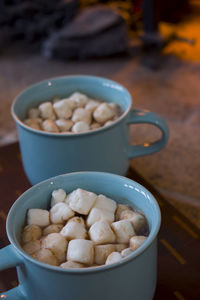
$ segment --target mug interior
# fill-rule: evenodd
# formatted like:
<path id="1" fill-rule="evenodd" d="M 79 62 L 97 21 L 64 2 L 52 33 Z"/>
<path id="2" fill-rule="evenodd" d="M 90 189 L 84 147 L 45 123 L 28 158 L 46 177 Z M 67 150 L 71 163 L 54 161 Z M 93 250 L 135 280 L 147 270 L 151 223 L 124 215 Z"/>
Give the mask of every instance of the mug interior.
<path id="1" fill-rule="evenodd" d="M 147 219 L 150 233 L 147 239 L 142 246 L 141 246 L 131 255 L 121 262 L 126 261 L 141 253 L 150 245 L 157 235 L 160 225 L 161 220 L 159 207 L 155 199 L 149 191 L 139 184 L 132 180 L 121 176 L 107 173 L 93 172 L 79 172 L 77 173 L 73 173 L 61 175 L 42 182 L 32 187 L 19 197 L 10 209 L 7 220 L 7 232 L 10 242 L 20 251 L 22 255 L 27 257 L 28 259 L 33 260 L 29 256 L 25 254 L 20 245 L 20 236 L 22 228 L 25 224 L 27 210 L 31 208 L 35 208 L 50 209 L 49 205 L 52 191 L 59 188 L 63 188 L 68 194 L 75 189 L 80 188 L 88 190 L 98 194 L 103 194 L 116 201 L 119 203 L 131 205 L 134 209 L 143 211 Z M 59 268 L 43 264 L 47 268 Z M 103 266 L 95 269 L 99 270 L 109 266 Z M 88 271 L 90 271 L 94 268 L 89 268 Z M 81 272 L 87 269 L 80 269 Z"/>
<path id="2" fill-rule="evenodd" d="M 85 94 L 91 98 L 108 102 L 114 102 L 120 105 L 124 113 L 129 109 L 130 109 L 132 101 L 129 93 L 124 87 L 117 83 L 108 79 L 99 77 L 82 75 L 83 76 L 73 76 L 59 77 L 46 80 L 33 85 L 21 92 L 15 99 L 12 106 L 11 110 L 13 117 L 16 121 L 23 121 L 26 117 L 27 112 L 29 108 L 37 107 L 40 103 L 46 101 L 50 101 L 56 97 L 62 98 L 66 98 L 75 92 L 80 92 Z"/>

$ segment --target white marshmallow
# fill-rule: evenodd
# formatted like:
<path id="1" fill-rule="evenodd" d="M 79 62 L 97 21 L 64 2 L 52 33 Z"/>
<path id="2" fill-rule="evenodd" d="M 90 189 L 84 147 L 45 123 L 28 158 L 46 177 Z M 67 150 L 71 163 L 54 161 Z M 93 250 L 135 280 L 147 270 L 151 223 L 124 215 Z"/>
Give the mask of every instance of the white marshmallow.
<path id="1" fill-rule="evenodd" d="M 58 190 L 54 190 L 52 193 L 51 202 L 51 207 L 52 207 L 56 204 L 60 202 L 64 202 L 64 201 L 66 197 L 67 196 L 65 191 L 62 189 L 56 189 Z"/>
<path id="2" fill-rule="evenodd" d="M 52 233 L 58 233 L 62 230 L 63 226 L 64 225 L 58 224 L 51 224 L 43 229 L 43 234 L 44 236 L 49 234 Z"/>
<path id="3" fill-rule="evenodd" d="M 111 224 L 111 226 L 115 233 L 117 237 L 117 242 L 120 243 L 128 243 L 130 238 L 135 235 L 135 233 L 132 225 L 130 221 L 126 220 L 121 220 L 116 222 L 115 222 Z"/>
<path id="4" fill-rule="evenodd" d="M 30 108 L 28 112 L 28 117 L 31 119 L 39 118 L 40 112 L 38 108 Z"/>
<path id="5" fill-rule="evenodd" d="M 57 118 L 62 119 L 69 119 L 72 115 L 72 110 L 68 102 L 69 101 L 65 101 L 67 100 L 65 99 L 58 101 L 52 105 L 54 106 L 53 107 L 55 111 Z"/>
<path id="6" fill-rule="evenodd" d="M 95 223 L 90 227 L 89 232 L 90 239 L 96 244 L 103 244 L 114 243 L 116 239 L 115 235 L 110 226 L 108 222 L 104 221 L 99 221 Z"/>
<path id="7" fill-rule="evenodd" d="M 29 225 L 25 226 L 22 232 L 22 237 L 21 235 L 22 243 L 27 243 L 31 241 L 38 240 L 39 240 L 42 234 L 42 229 L 37 225 L 36 225 L 32 224 L 34 225 Z"/>
<path id="8" fill-rule="evenodd" d="M 69 199 L 66 201 L 69 201 L 69 205 L 71 208 L 71 209 L 80 214 L 87 215 L 94 204 L 96 200 L 97 196 L 95 193 L 91 192 L 78 188 L 68 195 L 67 199 Z"/>
<path id="9" fill-rule="evenodd" d="M 40 240 L 34 240 L 29 242 L 25 244 L 24 243 L 23 249 L 27 254 L 31 255 L 37 251 L 41 248 L 41 244 Z"/>
<path id="10" fill-rule="evenodd" d="M 50 216 L 51 222 L 56 224 L 63 223 L 73 216 L 74 216 L 74 212 L 72 210 L 66 203 L 60 202 L 59 202 L 51 208 L 50 212 Z"/>
<path id="11" fill-rule="evenodd" d="M 132 211 L 132 209 L 127 205 L 122 204 L 118 204 L 117 207 L 115 214 L 115 217 L 116 221 L 120 220 L 120 216 L 122 212 L 123 211 L 128 210 Z"/>
<path id="12" fill-rule="evenodd" d="M 140 247 L 145 241 L 147 238 L 148 237 L 142 236 L 133 236 L 130 240 L 130 246 L 133 250 L 134 251 Z"/>
<path id="13" fill-rule="evenodd" d="M 141 229 L 145 227 L 146 229 L 147 223 L 145 218 L 141 213 L 137 212 L 128 210 L 123 210 L 125 211 L 121 212 L 120 217 L 121 220 L 125 219 L 129 220 L 132 224 L 137 234 L 138 233 L 139 233 Z"/>
<path id="14" fill-rule="evenodd" d="M 72 132 L 76 133 L 80 133 L 89 131 L 89 125 L 83 121 L 78 121 L 80 122 L 75 123 L 72 128 Z"/>
<path id="15" fill-rule="evenodd" d="M 119 116 L 120 114 L 120 107 L 117 103 L 111 102 L 113 103 L 108 103 L 111 108 L 114 112 L 115 114 L 115 116 Z"/>
<path id="16" fill-rule="evenodd" d="M 56 119 L 56 124 L 60 131 L 63 132 L 69 131 L 72 127 L 73 126 L 73 122 L 70 120 L 62 119 L 58 119 L 57 121 Z"/>
<path id="17" fill-rule="evenodd" d="M 84 221 L 81 217 L 75 217 L 71 219 L 67 222 L 67 223 L 63 228 L 60 233 L 63 236 L 68 240 L 77 239 L 86 239 L 87 237 L 87 232 L 85 228 Z"/>
<path id="18" fill-rule="evenodd" d="M 94 260 L 94 251 L 93 242 L 89 240 L 81 239 L 74 239 L 69 242 L 67 253 L 67 260 L 82 263 L 88 265 L 92 265 Z"/>
<path id="19" fill-rule="evenodd" d="M 34 209 L 29 209 L 27 215 L 27 223 L 28 225 L 32 224 L 37 225 L 43 227 L 44 227 L 50 224 L 49 215 L 49 211 L 42 209 L 38 209 L 32 208 Z"/>
<path id="20" fill-rule="evenodd" d="M 107 258 L 105 264 L 107 265 L 115 263 L 121 260 L 122 258 L 121 254 L 118 252 L 112 252 Z"/>
<path id="21" fill-rule="evenodd" d="M 41 126 L 44 131 L 51 132 L 59 132 L 59 130 L 55 122 L 55 121 L 48 119 L 47 119 L 42 122 L 42 126 Z"/>
<path id="22" fill-rule="evenodd" d="M 40 116 L 44 119 L 55 120 L 56 118 L 52 103 L 50 102 L 42 102 L 44 103 L 40 104 L 38 108 L 40 112 Z"/>
<path id="23" fill-rule="evenodd" d="M 90 126 L 90 130 L 94 130 L 100 128 L 101 126 L 99 123 L 95 122 L 93 122 Z"/>
<path id="24" fill-rule="evenodd" d="M 104 126 L 108 126 L 114 123 L 115 122 L 110 120 L 106 122 L 105 122 Z"/>
<path id="25" fill-rule="evenodd" d="M 128 256 L 133 253 L 133 249 L 131 248 L 126 248 L 121 251 L 121 256 L 124 258 Z"/>
<path id="26" fill-rule="evenodd" d="M 86 95 L 79 92 L 76 92 L 72 94 L 69 98 L 69 99 L 73 100 L 76 104 L 77 107 L 84 107 L 87 103 L 89 100 L 87 96 Z"/>
<path id="27" fill-rule="evenodd" d="M 88 111 L 93 112 L 98 106 L 99 105 L 102 103 L 99 101 L 93 100 L 89 100 L 85 107 L 85 109 L 90 110 Z"/>
<path id="28" fill-rule="evenodd" d="M 95 264 L 100 265 L 105 264 L 105 262 L 109 254 L 115 251 L 115 246 L 112 244 L 109 244 L 105 245 L 95 245 L 94 250 L 95 255 L 94 256 L 94 260 Z"/>
<path id="29" fill-rule="evenodd" d="M 117 209 L 117 203 L 113 200 L 105 196 L 100 194 L 100 195 L 97 196 L 97 199 L 95 203 L 94 208 L 97 208 L 109 211 L 113 213 L 115 213 L 116 207 Z"/>
<path id="30" fill-rule="evenodd" d="M 101 209 L 99 208 L 93 207 L 90 212 L 87 218 L 87 226 L 89 227 L 95 223 L 95 222 L 102 221 L 106 221 L 111 224 L 114 220 L 114 213 L 110 211 Z"/>
<path id="31" fill-rule="evenodd" d="M 115 251 L 120 252 L 128 247 L 128 244 L 122 243 L 118 244 L 114 244 L 115 248 Z"/>
<path id="32" fill-rule="evenodd" d="M 75 109 L 73 113 L 72 120 L 75 124 L 76 123 L 80 121 L 82 121 L 88 124 L 89 126 L 90 124 L 92 119 L 92 115 L 90 111 L 83 108 L 78 108 L 76 109 Z"/>
<path id="33" fill-rule="evenodd" d="M 65 268 L 82 268 L 85 266 L 83 264 L 71 261 L 69 261 L 62 263 L 60 266 L 60 267 Z"/>
<path id="34" fill-rule="evenodd" d="M 42 248 L 50 249 L 55 255 L 57 259 L 58 259 L 60 263 L 65 261 L 67 247 L 68 243 L 66 239 L 59 233 L 51 233 L 42 239 Z"/>
<path id="35" fill-rule="evenodd" d="M 31 119 L 25 119 L 24 122 L 26 125 L 32 128 L 37 130 L 41 130 L 41 119 L 37 118 L 33 119 L 35 118 Z"/>
<path id="36" fill-rule="evenodd" d="M 44 263 L 52 265 L 57 266 L 59 265 L 59 261 L 58 260 L 51 250 L 50 249 L 42 248 L 40 250 L 34 253 L 33 253 L 32 257 L 37 260 Z"/>
<path id="37" fill-rule="evenodd" d="M 107 121 L 113 118 L 115 114 L 114 109 L 110 107 L 108 103 L 101 103 L 95 110 L 93 114 L 94 119 L 99 123 L 103 124 Z"/>

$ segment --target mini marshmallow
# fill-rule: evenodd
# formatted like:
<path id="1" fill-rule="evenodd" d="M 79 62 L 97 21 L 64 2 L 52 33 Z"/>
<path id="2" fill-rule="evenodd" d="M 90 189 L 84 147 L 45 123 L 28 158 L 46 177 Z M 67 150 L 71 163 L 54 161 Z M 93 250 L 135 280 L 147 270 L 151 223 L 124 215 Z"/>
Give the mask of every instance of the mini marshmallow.
<path id="1" fill-rule="evenodd" d="M 112 244 L 109 244 L 105 245 L 96 245 L 94 248 L 94 261 L 97 265 L 101 265 L 106 263 L 105 262 L 109 254 L 115 251 L 115 246 Z"/>
<path id="2" fill-rule="evenodd" d="M 60 202 L 56 204 L 50 209 L 50 216 L 51 222 L 57 224 L 61 223 L 62 224 L 66 221 L 73 216 L 74 216 L 74 212 L 72 210 L 67 204 L 63 202 Z"/>
<path id="3" fill-rule="evenodd" d="M 145 241 L 147 238 L 148 237 L 142 236 L 134 236 L 130 239 L 129 244 L 130 242 L 130 246 L 133 250 L 134 251 L 140 247 Z"/>
<path id="4" fill-rule="evenodd" d="M 95 122 L 94 122 L 90 125 L 90 129 L 93 130 L 100 128 L 101 126 L 99 123 Z"/>
<path id="5" fill-rule="evenodd" d="M 27 254 L 31 255 L 35 253 L 35 252 L 40 250 L 41 246 L 41 244 L 40 240 L 34 240 L 29 242 L 25 244 L 24 243 L 23 249 Z"/>
<path id="6" fill-rule="evenodd" d="M 60 131 L 63 132 L 69 131 L 72 127 L 74 123 L 70 120 L 62 119 L 58 119 L 57 121 L 56 119 L 56 124 Z"/>
<path id="7" fill-rule="evenodd" d="M 65 268 L 82 268 L 85 266 L 83 264 L 71 261 L 69 261 L 62 263 L 60 266 L 60 267 Z"/>
<path id="8" fill-rule="evenodd" d="M 80 122 L 75 123 L 72 128 L 72 132 L 76 133 L 80 133 L 89 131 L 89 126 L 86 122 L 82 121 L 78 121 Z"/>
<path id="9" fill-rule="evenodd" d="M 68 240 L 77 239 L 86 239 L 87 237 L 87 232 L 85 228 L 84 221 L 81 217 L 75 217 L 71 219 L 67 222 L 67 223 L 63 228 L 60 233 L 63 236 Z"/>
<path id="10" fill-rule="evenodd" d="M 72 115 L 72 110 L 67 100 L 66 102 L 66 99 L 62 99 L 64 100 L 57 101 L 57 102 L 53 104 L 53 107 L 55 111 L 56 115 L 59 119 L 69 119 Z"/>
<path id="11" fill-rule="evenodd" d="M 98 195 L 95 203 L 94 208 L 97 208 L 109 211 L 113 213 L 115 213 L 115 211 L 117 207 L 117 203 L 113 200 L 101 194 L 99 195 Z"/>
<path id="12" fill-rule="evenodd" d="M 130 210 L 123 210 L 125 211 L 121 212 L 120 217 L 121 220 L 125 219 L 129 220 L 132 224 L 137 234 L 138 233 L 139 233 L 141 229 L 147 226 L 147 223 L 145 218 L 141 213 Z"/>
<path id="13" fill-rule="evenodd" d="M 52 103 L 50 102 L 42 102 L 44 103 L 40 104 L 38 108 L 40 112 L 40 116 L 44 119 L 55 120 L 56 118 Z"/>
<path id="14" fill-rule="evenodd" d="M 37 225 L 36 225 L 32 224 L 34 225 L 29 225 L 25 226 L 22 232 L 22 237 L 21 235 L 22 243 L 27 243 L 31 241 L 38 240 L 39 240 L 42 234 L 42 229 Z"/>
<path id="15" fill-rule="evenodd" d="M 42 248 L 50 249 L 55 255 L 57 259 L 58 259 L 60 263 L 65 261 L 67 247 L 68 243 L 66 239 L 59 233 L 52 233 L 43 238 L 42 243 Z"/>
<path id="16" fill-rule="evenodd" d="M 112 252 L 107 258 L 105 264 L 107 265 L 115 263 L 121 260 L 122 258 L 121 254 L 118 252 Z"/>
<path id="17" fill-rule="evenodd" d="M 93 114 L 94 119 L 99 123 L 103 124 L 107 121 L 113 118 L 115 114 L 114 110 L 110 107 L 108 103 L 101 103 L 95 110 Z"/>
<path id="18" fill-rule="evenodd" d="M 34 209 L 29 209 L 27 215 L 27 223 L 28 225 L 32 224 L 37 225 L 43 227 L 44 227 L 50 224 L 49 215 L 49 211 L 42 209 L 38 209 L 32 208 Z"/>
<path id="19" fill-rule="evenodd" d="M 59 261 L 58 260 L 51 250 L 50 249 L 42 248 L 40 250 L 34 253 L 33 253 L 32 257 L 37 260 L 44 263 L 52 265 L 57 266 L 59 265 Z"/>
<path id="20" fill-rule="evenodd" d="M 43 121 L 41 126 L 44 131 L 51 132 L 59 132 L 59 130 L 55 122 L 55 121 L 48 119 L 44 121 Z"/>
<path id="21" fill-rule="evenodd" d="M 133 249 L 131 248 L 126 248 L 121 251 L 121 256 L 124 258 L 128 256 L 133 253 Z"/>
<path id="22" fill-rule="evenodd" d="M 110 211 L 104 210 L 99 208 L 93 207 L 90 212 L 87 218 L 87 226 L 89 227 L 95 223 L 95 222 L 102 221 L 107 221 L 110 225 L 114 220 L 114 213 Z"/>
<path id="23" fill-rule="evenodd" d="M 51 202 L 51 207 L 52 207 L 56 204 L 60 202 L 64 202 L 64 201 L 66 197 L 67 196 L 65 191 L 62 189 L 56 189 L 58 190 L 54 190 L 52 193 Z"/>
<path id="24" fill-rule="evenodd" d="M 38 108 L 33 108 L 29 109 L 28 113 L 28 117 L 31 119 L 39 118 L 40 112 Z"/>
<path id="25" fill-rule="evenodd" d="M 69 205 L 71 208 L 71 209 L 80 214 L 87 215 L 94 204 L 96 200 L 97 196 L 95 193 L 91 192 L 78 188 L 68 195 L 67 200 L 68 202 L 69 200 Z"/>
<path id="26" fill-rule="evenodd" d="M 69 99 L 73 100 L 76 104 L 77 107 L 84 107 L 87 103 L 89 100 L 87 96 L 79 92 L 76 92 L 72 94 L 69 98 Z"/>
<path id="27" fill-rule="evenodd" d="M 41 130 L 41 119 L 37 118 L 35 119 L 25 119 L 24 122 L 26 125 L 32 128 L 37 130 Z"/>
<path id="28" fill-rule="evenodd" d="M 92 118 L 91 112 L 90 111 L 83 108 L 78 108 L 76 109 L 75 109 L 73 113 L 72 120 L 75 124 L 76 123 L 80 121 L 82 121 L 88 124 L 89 125 L 90 125 Z"/>
<path id="29" fill-rule="evenodd" d="M 132 225 L 130 221 L 126 220 L 121 220 L 116 222 L 115 222 L 111 224 L 111 226 L 115 233 L 117 238 L 117 242 L 120 243 L 128 243 L 130 238 L 135 235 L 135 232 Z"/>
<path id="30" fill-rule="evenodd" d="M 115 214 L 115 217 L 116 221 L 120 220 L 120 216 L 122 212 L 123 211 L 128 210 L 132 211 L 132 209 L 127 205 L 122 204 L 118 204 L 117 207 Z"/>
<path id="31" fill-rule="evenodd" d="M 108 126 L 114 123 L 115 122 L 110 120 L 106 122 L 105 122 L 104 126 Z"/>
<path id="32" fill-rule="evenodd" d="M 102 103 L 99 101 L 93 100 L 89 100 L 85 107 L 85 109 L 90 110 L 88 111 L 93 112 L 98 106 L 99 105 Z"/>
<path id="33" fill-rule="evenodd" d="M 63 226 L 64 225 L 58 224 L 51 224 L 43 229 L 43 234 L 44 236 L 49 234 L 52 233 L 58 233 L 62 230 Z"/>
<path id="34" fill-rule="evenodd" d="M 118 244 L 114 244 L 115 248 L 116 253 L 117 252 L 120 252 L 128 247 L 128 244 L 122 243 Z"/>
<path id="35" fill-rule="evenodd" d="M 89 240 L 81 239 L 73 239 L 75 240 L 71 240 L 68 245 L 67 256 L 67 260 L 82 263 L 88 265 L 92 265 L 94 260 L 94 251 L 93 242 Z"/>
<path id="36" fill-rule="evenodd" d="M 120 112 L 120 107 L 117 103 L 111 102 L 113 103 L 108 103 L 112 110 L 114 111 L 115 115 L 115 116 L 119 116 Z"/>
<path id="37" fill-rule="evenodd" d="M 96 244 L 105 244 L 114 243 L 116 239 L 115 235 L 110 226 L 108 222 L 104 221 L 99 221 L 95 223 L 90 227 L 89 232 L 90 239 Z"/>

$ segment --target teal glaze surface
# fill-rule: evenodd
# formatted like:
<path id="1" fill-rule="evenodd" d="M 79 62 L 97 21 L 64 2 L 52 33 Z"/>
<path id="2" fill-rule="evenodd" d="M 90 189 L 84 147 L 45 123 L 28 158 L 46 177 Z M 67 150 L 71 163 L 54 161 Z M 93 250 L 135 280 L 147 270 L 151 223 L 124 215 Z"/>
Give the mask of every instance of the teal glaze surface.
<path id="1" fill-rule="evenodd" d="M 131 180 L 121 176 L 107 173 L 93 172 L 79 172 L 62 175 L 49 179 L 34 186 L 28 190 L 17 199 L 10 210 L 7 219 L 7 234 L 11 244 L 0 251 L 0 270 L 15 266 L 17 267 L 19 282 L 19 286 L 1 294 L 7 296 L 7 300 L 42 300 L 46 299 L 51 300 L 75 300 L 79 299 L 86 300 L 119 300 L 123 299 L 130 300 L 152 300 L 156 288 L 157 268 L 157 247 L 156 242 L 161 220 L 159 207 L 155 199 L 150 192 L 139 184 Z M 144 244 L 128 257 L 117 263 L 96 268 L 78 269 L 63 269 L 38 262 L 26 254 L 20 246 L 19 242 L 21 229 L 25 222 L 25 216 L 28 208 L 48 208 L 52 191 L 55 189 L 62 188 L 68 193 L 79 187 L 98 193 L 104 194 L 120 203 L 131 204 L 134 208 L 142 210 L 146 214 L 150 229 L 150 233 Z"/>
<path id="2" fill-rule="evenodd" d="M 15 100 L 12 106 L 12 115 L 17 124 L 18 134 L 24 169 L 29 181 L 33 184 L 37 183 L 51 177 L 66 173 L 80 171 L 100 171 L 109 172 L 121 175 L 125 175 L 129 165 L 129 159 L 143 155 L 151 154 L 163 148 L 168 140 L 168 128 L 164 120 L 157 115 L 146 111 L 131 110 L 132 100 L 128 91 L 121 85 L 113 81 L 104 78 L 91 76 L 70 76 L 66 77 L 60 77 L 47 80 L 34 85 L 23 91 Z M 115 102 L 123 108 L 123 115 L 111 125 L 85 133 L 77 134 L 63 134 L 49 133 L 31 129 L 22 122 L 26 115 L 28 108 L 35 107 L 42 102 L 57 96 L 62 97 L 66 97 L 76 91 L 84 93 L 91 97 L 110 102 Z M 139 145 L 133 146 L 129 143 L 129 124 L 146 123 L 155 125 L 161 130 L 162 134 L 161 139 L 152 144 Z"/>

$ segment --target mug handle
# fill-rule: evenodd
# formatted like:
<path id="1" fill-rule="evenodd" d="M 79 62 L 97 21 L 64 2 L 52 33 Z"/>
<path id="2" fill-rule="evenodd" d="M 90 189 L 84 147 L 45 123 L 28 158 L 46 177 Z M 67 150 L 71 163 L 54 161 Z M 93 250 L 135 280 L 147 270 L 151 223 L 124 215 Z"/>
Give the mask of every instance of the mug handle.
<path id="1" fill-rule="evenodd" d="M 18 255 L 16 251 L 12 245 L 9 245 L 0 250 L 0 271 L 1 271 L 8 268 L 15 267 L 23 263 L 22 258 Z M 1 299 L 10 300 L 26 300 L 27 298 L 25 295 L 22 284 L 21 284 L 16 287 L 7 291 L 0 293 L 0 297 Z"/>
<path id="2" fill-rule="evenodd" d="M 128 125 L 133 124 L 143 124 L 141 123 L 151 124 L 157 127 L 161 130 L 162 134 L 161 138 L 158 140 L 152 143 L 146 143 L 142 145 L 132 145 L 128 144 L 128 157 L 129 159 L 150 154 L 151 154 L 160 150 L 164 147 L 168 140 L 169 136 L 169 129 L 164 119 L 155 113 L 145 110 L 134 110 L 134 109 L 130 111 L 129 116 L 126 122 Z"/>

